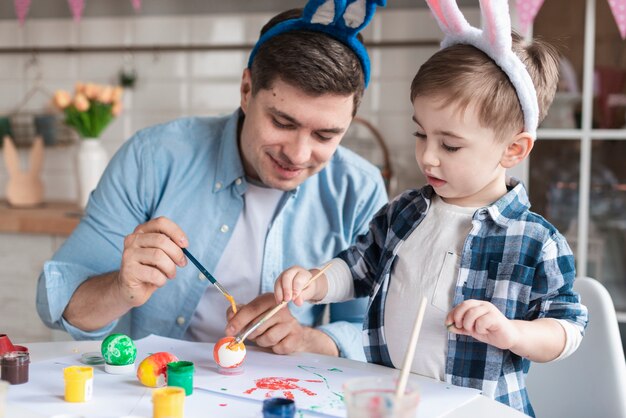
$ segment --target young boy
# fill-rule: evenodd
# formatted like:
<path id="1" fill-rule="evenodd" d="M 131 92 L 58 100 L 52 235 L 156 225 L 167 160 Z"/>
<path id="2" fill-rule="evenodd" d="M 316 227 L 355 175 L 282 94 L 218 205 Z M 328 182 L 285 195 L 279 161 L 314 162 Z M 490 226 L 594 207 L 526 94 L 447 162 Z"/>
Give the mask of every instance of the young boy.
<path id="1" fill-rule="evenodd" d="M 558 57 L 554 50 L 542 42 L 524 46 L 520 37 L 513 35 L 506 54 L 518 56 L 523 66 L 501 65 L 478 46 L 454 42 L 431 57 L 420 69 L 412 83 L 411 92 L 416 128 L 416 160 L 429 185 L 405 192 L 382 209 L 371 222 L 369 232 L 358 239 L 356 244 L 339 254 L 327 272 L 305 289 L 301 289 L 315 271 L 293 266 L 281 274 L 275 285 L 276 301 L 293 300 L 298 305 L 307 300 L 329 303 L 369 295 L 370 303 L 364 327 L 365 351 L 369 362 L 400 368 L 418 307 L 416 301 L 426 296 L 428 303 L 411 371 L 461 386 L 478 388 L 486 395 L 534 417 L 524 382 L 531 361 L 545 362 L 566 357 L 578 348 L 587 322 L 587 311 L 572 288 L 575 276 L 574 257 L 563 236 L 542 217 L 530 211 L 527 194 L 520 181 L 506 178 L 506 170 L 522 162 L 533 148 L 536 125 L 544 117 L 555 93 L 558 77 Z M 532 79 L 530 92 L 517 80 L 515 72 L 524 71 Z"/>

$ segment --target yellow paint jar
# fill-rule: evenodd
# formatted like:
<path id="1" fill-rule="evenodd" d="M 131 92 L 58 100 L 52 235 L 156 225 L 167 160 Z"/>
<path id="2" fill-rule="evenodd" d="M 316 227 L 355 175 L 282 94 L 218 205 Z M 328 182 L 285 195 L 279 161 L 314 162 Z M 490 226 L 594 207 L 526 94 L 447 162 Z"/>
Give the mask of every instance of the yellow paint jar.
<path id="1" fill-rule="evenodd" d="M 93 367 L 87 366 L 72 366 L 64 368 L 65 392 L 65 402 L 86 402 L 91 400 L 93 392 Z"/>
<path id="2" fill-rule="evenodd" d="M 166 387 L 155 389 L 152 394 L 153 408 L 153 418 L 183 418 L 184 412 L 185 390 L 180 387 L 174 387 L 166 386 Z"/>

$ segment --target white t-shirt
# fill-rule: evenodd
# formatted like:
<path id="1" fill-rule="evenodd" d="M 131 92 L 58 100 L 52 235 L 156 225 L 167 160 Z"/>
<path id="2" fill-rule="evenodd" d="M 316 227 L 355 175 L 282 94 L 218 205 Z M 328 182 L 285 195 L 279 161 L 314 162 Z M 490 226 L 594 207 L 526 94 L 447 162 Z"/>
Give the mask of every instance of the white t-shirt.
<path id="1" fill-rule="evenodd" d="M 445 203 L 441 198 L 435 196 L 426 217 L 405 241 L 399 249 L 395 266 L 391 275 L 389 289 L 386 297 L 384 317 L 384 330 L 390 356 L 395 368 L 401 368 L 419 306 L 418 302 L 424 295 L 428 301 L 412 365 L 411 372 L 435 378 L 441 380 L 445 380 L 445 365 L 448 337 L 445 327 L 444 321 L 452 306 L 455 285 L 464 242 L 470 232 L 473 213 L 477 208 L 460 207 Z"/>
<path id="2" fill-rule="evenodd" d="M 262 264 L 267 230 L 284 191 L 257 186 L 248 182 L 248 187 L 244 195 L 244 206 L 241 214 L 237 221 L 231 237 L 215 269 L 212 273 L 234 298 L 237 303 L 248 303 L 260 294 Z M 214 286 L 210 285 L 205 291 L 193 316 L 185 335 L 185 339 L 196 341 L 215 342 L 224 336 L 226 317 L 226 311 L 230 304 Z"/>

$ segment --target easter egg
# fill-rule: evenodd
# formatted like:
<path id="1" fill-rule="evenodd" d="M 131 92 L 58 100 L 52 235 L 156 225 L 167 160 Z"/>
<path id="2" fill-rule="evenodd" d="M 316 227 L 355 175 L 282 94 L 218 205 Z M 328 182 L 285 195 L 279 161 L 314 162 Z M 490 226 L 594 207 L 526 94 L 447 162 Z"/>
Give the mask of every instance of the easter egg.
<path id="1" fill-rule="evenodd" d="M 132 339 L 126 335 L 122 334 L 111 334 L 104 339 L 101 345 L 101 352 L 105 362 L 105 370 L 110 373 L 121 374 L 134 372 L 134 364 L 136 359 L 137 351 L 136 347 Z"/>
<path id="2" fill-rule="evenodd" d="M 230 343 L 236 339 L 233 337 L 224 337 L 215 344 L 213 352 L 213 356 L 216 363 L 223 368 L 234 368 L 241 365 L 246 355 L 246 349 L 244 343 L 234 344 L 229 348 Z"/>
<path id="3" fill-rule="evenodd" d="M 151 387 L 160 387 L 165 386 L 167 381 L 166 372 L 168 363 L 178 361 L 178 358 L 173 354 L 166 352 L 157 352 L 146 357 L 139 365 L 137 371 L 137 376 L 140 382 L 146 386 Z"/>

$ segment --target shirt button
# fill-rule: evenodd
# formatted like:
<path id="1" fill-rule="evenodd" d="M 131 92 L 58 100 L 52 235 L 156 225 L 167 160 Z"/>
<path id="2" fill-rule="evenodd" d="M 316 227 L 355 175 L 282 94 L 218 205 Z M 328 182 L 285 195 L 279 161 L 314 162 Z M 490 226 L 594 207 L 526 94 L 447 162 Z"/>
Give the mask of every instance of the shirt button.
<path id="1" fill-rule="evenodd" d="M 242 183 L 242 179 L 241 178 L 237 178 L 235 181 L 236 186 L 237 185 L 240 185 Z"/>
<path id="2" fill-rule="evenodd" d="M 205 275 L 204 277 L 203 273 L 199 273 L 198 275 L 198 279 L 202 281 L 203 280 L 205 279 Z"/>
<path id="3" fill-rule="evenodd" d="M 216 182 L 215 185 L 215 189 L 218 190 L 222 188 L 222 183 L 220 182 Z"/>
<path id="4" fill-rule="evenodd" d="M 229 229 L 228 225 L 225 225 L 225 224 L 221 226 L 220 231 L 223 233 L 225 233 L 229 231 Z"/>
<path id="5" fill-rule="evenodd" d="M 176 320 L 177 324 L 183 326 L 185 322 L 185 318 L 183 316 L 179 316 Z"/>

